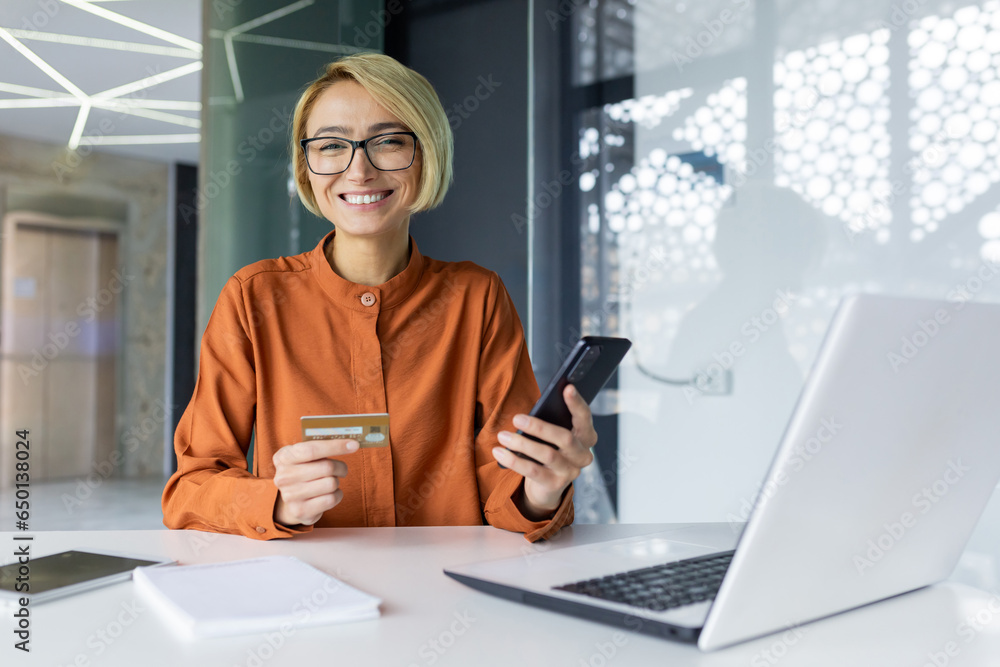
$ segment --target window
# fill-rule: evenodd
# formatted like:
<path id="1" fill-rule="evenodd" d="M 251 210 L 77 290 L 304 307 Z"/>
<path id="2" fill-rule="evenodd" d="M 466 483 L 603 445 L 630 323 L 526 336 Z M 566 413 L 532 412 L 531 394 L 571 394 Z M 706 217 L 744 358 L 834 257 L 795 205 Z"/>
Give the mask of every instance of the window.
<path id="1" fill-rule="evenodd" d="M 630 337 L 635 345 L 611 390 L 595 406 L 595 412 L 617 412 L 619 461 L 630 461 L 616 472 L 621 521 L 732 521 L 745 519 L 837 302 L 846 292 L 867 291 L 942 298 L 1000 300 L 1000 206 L 1000 2 L 859 2 L 722 0 L 682 2 L 616 0 L 583 2 L 571 17 L 573 144 L 562 149 L 582 157 L 571 214 L 579 232 L 580 332 Z"/>

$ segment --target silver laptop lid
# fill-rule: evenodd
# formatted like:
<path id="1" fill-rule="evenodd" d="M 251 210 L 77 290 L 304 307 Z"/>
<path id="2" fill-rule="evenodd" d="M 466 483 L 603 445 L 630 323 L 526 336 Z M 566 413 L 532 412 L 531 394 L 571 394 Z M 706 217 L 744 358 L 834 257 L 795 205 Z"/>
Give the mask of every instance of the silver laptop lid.
<path id="1" fill-rule="evenodd" d="M 1000 475 L 1000 305 L 936 301 L 868 295 L 847 296 L 836 313 L 723 582 L 698 641 L 701 648 L 712 649 L 796 625 L 939 581 L 951 573 Z"/>

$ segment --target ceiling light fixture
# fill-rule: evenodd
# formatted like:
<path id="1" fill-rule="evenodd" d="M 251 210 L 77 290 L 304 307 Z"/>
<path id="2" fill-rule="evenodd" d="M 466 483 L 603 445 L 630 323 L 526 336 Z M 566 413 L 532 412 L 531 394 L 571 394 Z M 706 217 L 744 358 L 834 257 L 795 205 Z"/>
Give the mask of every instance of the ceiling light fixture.
<path id="1" fill-rule="evenodd" d="M 200 111 L 202 107 L 201 102 L 192 102 L 176 100 L 162 100 L 146 99 L 124 98 L 117 98 L 112 101 L 117 105 L 122 106 L 156 109 L 168 109 L 182 111 Z"/>
<path id="2" fill-rule="evenodd" d="M 201 44 L 103 8 L 85 0 L 62 0 L 63 3 L 112 22 L 167 42 L 176 46 L 163 46 L 124 41 L 10 28 L 0 28 L 0 39 L 6 42 L 59 85 L 65 92 L 0 82 L 0 92 L 23 96 L 27 99 L 0 99 L 0 109 L 15 109 L 79 107 L 68 144 L 69 150 L 75 150 L 81 145 L 126 145 L 198 143 L 200 134 L 124 135 L 96 134 L 92 136 L 83 136 L 90 114 L 94 108 L 200 129 L 200 119 L 167 111 L 200 111 L 201 103 L 193 101 L 136 99 L 122 97 L 201 70 Z M 21 40 L 46 42 L 189 59 L 193 62 L 91 95 L 87 94 L 28 47 Z"/>
<path id="3" fill-rule="evenodd" d="M 201 134 L 193 134 L 136 135 L 96 135 L 83 137 L 83 143 L 90 145 L 139 145 L 199 143 Z"/>
<path id="4" fill-rule="evenodd" d="M 186 48 L 170 47 L 123 41 L 36 31 L 11 28 L 7 28 L 8 32 L 19 39 L 40 41 L 121 51 L 142 53 L 192 59 L 197 59 L 201 58 L 201 52 Z"/>
<path id="5" fill-rule="evenodd" d="M 201 70 L 203 66 L 202 61 L 196 61 L 174 69 L 152 75 L 143 79 L 97 93 L 92 97 L 102 99 L 115 98 L 154 86 Z"/>
<path id="6" fill-rule="evenodd" d="M 8 99 L 0 100 L 0 109 L 31 108 L 55 108 L 80 105 L 80 101 L 74 97 L 69 96 L 60 98 L 46 98 Z"/>
<path id="7" fill-rule="evenodd" d="M 69 150 L 74 151 L 78 148 L 91 108 L 89 100 L 81 102 L 78 115 L 68 143 Z"/>
<path id="8" fill-rule="evenodd" d="M 60 92 L 8 83 L 0 83 L 0 92 L 5 92 L 22 95 L 46 98 L 61 98 L 65 96 L 65 92 Z"/>
<path id="9" fill-rule="evenodd" d="M 90 110 L 90 103 L 86 94 L 78 87 L 57 71 L 12 35 L 5 28 L 0 28 L 0 38 L 7 42 L 45 73 L 79 100 L 80 108 L 69 142 L 70 151 L 76 149 Z"/>
<path id="10" fill-rule="evenodd" d="M 193 51 L 202 52 L 202 44 L 169 32 L 127 17 L 99 6 L 95 6 L 84 0 L 62 0 L 63 3 L 77 8 L 121 25 Z"/>
<path id="11" fill-rule="evenodd" d="M 314 4 L 315 0 L 299 0 L 299 1 L 273 11 L 234 27 L 224 32 L 222 37 L 228 65 L 236 99 L 239 103 L 245 100 L 233 46 L 233 41 L 238 35 Z"/>
<path id="12" fill-rule="evenodd" d="M 245 42 L 273 46 L 342 54 L 347 54 L 360 52 L 364 49 L 349 46 L 294 39 L 273 37 L 264 35 L 246 34 L 231 35 L 231 41 Z M 220 30 L 209 30 L 209 37 L 220 39 L 225 38 L 225 32 Z"/>
<path id="13" fill-rule="evenodd" d="M 174 124 L 177 125 L 199 129 L 201 125 L 200 119 L 156 110 L 117 104 L 117 100 L 107 100 L 93 99 L 92 103 L 94 107 L 126 114 Z"/>
<path id="14" fill-rule="evenodd" d="M 69 151 L 79 148 L 91 109 L 95 104 L 101 108 L 110 108 L 128 114 L 200 129 L 200 120 L 126 104 L 121 104 L 115 98 L 142 90 L 201 70 L 203 65 L 200 60 L 89 96 L 26 46 L 4 28 L 0 28 L 0 37 L 23 55 L 73 96 L 73 102 L 55 92 L 11 84 L 0 84 L 0 89 L 19 94 L 38 94 L 39 101 L 26 100 L 0 100 L 0 108 L 37 108 L 79 105 L 79 111 L 68 144 Z M 191 136 L 187 135 L 163 135 L 168 136 Z"/>
<path id="15" fill-rule="evenodd" d="M 9 43 L 12 47 L 23 55 L 67 91 L 82 101 L 87 97 L 83 91 L 52 67 L 26 46 L 14 37 L 9 31 L 4 28 L 0 27 L 0 38 Z"/>

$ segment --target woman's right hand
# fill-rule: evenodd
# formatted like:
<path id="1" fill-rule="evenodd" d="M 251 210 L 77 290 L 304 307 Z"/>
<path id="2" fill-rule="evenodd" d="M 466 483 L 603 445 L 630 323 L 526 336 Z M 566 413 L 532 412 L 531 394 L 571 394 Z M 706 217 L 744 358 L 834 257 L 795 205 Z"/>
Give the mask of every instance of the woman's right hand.
<path id="1" fill-rule="evenodd" d="M 274 521 L 285 526 L 311 525 L 318 521 L 324 512 L 336 506 L 343 498 L 339 480 L 347 475 L 348 468 L 344 462 L 329 457 L 347 454 L 359 450 L 359 442 L 352 440 L 337 439 L 333 440 L 314 440 L 295 443 L 281 448 L 273 457 L 275 469 L 274 482 L 279 491 L 274 513 Z"/>

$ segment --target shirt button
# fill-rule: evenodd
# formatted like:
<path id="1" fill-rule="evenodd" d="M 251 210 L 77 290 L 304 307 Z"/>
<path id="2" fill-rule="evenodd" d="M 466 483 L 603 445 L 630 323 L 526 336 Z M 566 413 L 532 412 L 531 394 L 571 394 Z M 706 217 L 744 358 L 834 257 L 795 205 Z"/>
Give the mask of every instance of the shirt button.
<path id="1" fill-rule="evenodd" d="M 266 529 L 265 528 L 261 526 L 257 526 L 256 529 L 257 532 L 261 534 L 265 533 L 266 531 Z"/>
<path id="2" fill-rule="evenodd" d="M 376 296 L 370 292 L 366 292 L 361 296 L 361 301 L 364 306 L 370 307 L 376 303 Z"/>

